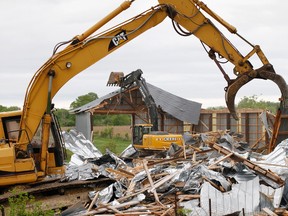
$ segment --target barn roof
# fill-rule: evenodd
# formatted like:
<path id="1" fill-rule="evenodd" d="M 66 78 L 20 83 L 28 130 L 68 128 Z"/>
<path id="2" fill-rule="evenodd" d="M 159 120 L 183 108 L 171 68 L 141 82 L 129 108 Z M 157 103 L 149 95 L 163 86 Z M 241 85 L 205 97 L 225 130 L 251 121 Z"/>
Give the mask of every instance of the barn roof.
<path id="1" fill-rule="evenodd" d="M 156 103 L 157 107 L 161 107 L 163 111 L 168 113 L 179 120 L 193 124 L 198 124 L 201 108 L 201 103 L 196 102 L 188 100 L 170 93 L 151 84 L 147 83 L 147 86 L 150 92 Z M 113 97 L 120 94 L 120 88 L 118 91 L 114 91 L 85 105 L 75 109 L 74 109 L 69 112 L 76 114 L 88 111 L 95 108 L 101 104 L 105 100 Z"/>

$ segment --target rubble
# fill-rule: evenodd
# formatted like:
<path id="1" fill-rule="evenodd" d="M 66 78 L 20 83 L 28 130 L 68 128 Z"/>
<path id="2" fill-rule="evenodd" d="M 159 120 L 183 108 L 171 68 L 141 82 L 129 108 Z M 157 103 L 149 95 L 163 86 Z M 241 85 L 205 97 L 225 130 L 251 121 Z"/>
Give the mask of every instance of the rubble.
<path id="1" fill-rule="evenodd" d="M 288 140 L 282 141 L 268 156 L 253 152 L 247 143 L 243 142 L 241 135 L 231 133 L 227 130 L 187 136 L 185 148 L 172 145 L 168 151 L 163 151 L 143 156 L 130 145 L 119 157 L 108 150 L 104 155 L 92 158 L 80 156 L 83 160 L 75 175 L 83 179 L 84 173 L 89 173 L 89 177 L 96 178 L 107 177 L 115 181 L 111 185 L 99 191 L 90 191 L 89 196 L 91 202 L 86 205 L 77 205 L 64 211 L 61 215 L 116 215 L 120 216 L 129 215 L 231 215 L 263 215 L 267 214 L 288 215 L 286 209 L 288 204 L 287 185 L 287 176 L 288 172 L 287 163 Z M 72 172 L 68 172 L 65 180 L 72 180 Z"/>

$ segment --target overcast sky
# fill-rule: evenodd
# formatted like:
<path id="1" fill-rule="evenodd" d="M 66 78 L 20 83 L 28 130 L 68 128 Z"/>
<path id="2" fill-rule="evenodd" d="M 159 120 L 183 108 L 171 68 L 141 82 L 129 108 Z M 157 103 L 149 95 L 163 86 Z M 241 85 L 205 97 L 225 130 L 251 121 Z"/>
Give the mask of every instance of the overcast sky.
<path id="1" fill-rule="evenodd" d="M 202 108 L 225 105 L 224 94 L 224 89 L 226 82 L 219 70 L 208 56 L 197 38 L 193 36 L 187 37 L 181 37 L 174 30 L 168 17 L 164 22 L 135 39 L 75 77 L 62 88 L 54 98 L 54 102 L 58 108 L 67 108 L 79 96 L 93 91 L 100 97 L 116 89 L 111 87 L 106 87 L 106 83 L 111 71 L 123 71 L 125 74 L 137 69 L 142 69 L 146 81 L 160 88 L 187 99 L 202 103 Z M 9 106 L 15 105 L 22 107 L 26 89 L 30 80 L 39 67 L 46 62 L 51 55 L 55 44 L 61 41 L 65 41 L 83 32 L 118 6 L 124 0 L 107 0 L 103 1 L 91 0 L 0 0 L 0 43 L 1 47 L 0 70 L 1 82 L 0 105 Z M 254 44 L 259 44 L 277 72 L 288 81 L 288 67 L 287 62 L 288 56 L 287 47 L 288 29 L 287 25 L 288 15 L 287 11 L 288 1 L 282 0 L 205 0 L 206 4 L 223 18 L 238 29 L 238 33 Z M 239 91 L 237 101 L 245 96 L 251 96 L 256 95 L 261 99 L 273 101 L 278 101 L 280 93 L 276 85 L 270 81 L 253 81 Z M 113 25 L 132 17 L 158 4 L 157 0 L 136 0 L 129 9 L 112 21 Z M 226 31 L 222 31 L 233 42 L 240 51 L 245 48 L 240 45 L 236 36 L 232 36 Z M 227 67 L 227 73 L 232 74 L 232 67 Z M 251 62 L 257 68 L 258 61 Z"/>

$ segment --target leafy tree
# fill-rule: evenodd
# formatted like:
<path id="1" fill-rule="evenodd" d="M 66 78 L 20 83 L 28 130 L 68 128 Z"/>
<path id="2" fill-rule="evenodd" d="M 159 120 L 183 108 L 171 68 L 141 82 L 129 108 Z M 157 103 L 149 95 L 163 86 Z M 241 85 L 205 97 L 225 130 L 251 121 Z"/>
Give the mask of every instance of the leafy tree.
<path id="1" fill-rule="evenodd" d="M 207 110 L 219 110 L 227 108 L 224 106 L 217 106 L 215 107 L 208 107 Z"/>
<path id="2" fill-rule="evenodd" d="M 275 114 L 277 111 L 279 107 L 279 102 L 271 102 L 262 100 L 258 100 L 258 98 L 256 95 L 252 95 L 254 96 L 248 97 L 244 96 L 239 102 L 237 106 L 238 110 L 240 108 L 253 108 L 266 109 Z"/>
<path id="3" fill-rule="evenodd" d="M 131 117 L 130 115 L 120 114 L 115 114 L 113 115 L 94 115 L 93 118 L 93 125 L 95 126 L 108 125 L 112 126 L 113 125 L 130 125 L 131 123 Z"/>
<path id="4" fill-rule="evenodd" d="M 112 124 L 115 125 L 130 125 L 131 123 L 131 116 L 129 115 L 118 114 L 120 115 L 115 115 L 111 116 L 112 118 Z"/>
<path id="5" fill-rule="evenodd" d="M 8 107 L 0 105 L 0 112 L 14 111 L 19 110 L 20 110 L 20 108 L 16 106 L 12 106 Z"/>
<path id="6" fill-rule="evenodd" d="M 98 99 L 98 95 L 96 93 L 90 92 L 90 93 L 83 95 L 80 96 L 74 101 L 70 104 L 70 109 L 74 109 L 82 106 L 88 103 L 97 99 Z"/>
<path id="7" fill-rule="evenodd" d="M 258 99 L 258 96 L 254 95 L 249 97 L 245 96 L 243 97 L 236 106 L 237 109 L 249 108 L 260 109 L 264 109 L 268 110 L 273 113 L 276 114 L 277 111 L 279 107 L 279 102 L 273 102 L 261 100 Z M 206 109 L 213 110 L 218 110 L 226 108 L 227 107 L 219 106 L 217 107 L 210 107 Z"/>
<path id="8" fill-rule="evenodd" d="M 60 126 L 64 126 L 68 127 L 75 126 L 75 115 L 69 113 L 69 111 L 65 109 L 57 109 L 55 112 L 56 115 L 59 121 L 60 125 Z"/>

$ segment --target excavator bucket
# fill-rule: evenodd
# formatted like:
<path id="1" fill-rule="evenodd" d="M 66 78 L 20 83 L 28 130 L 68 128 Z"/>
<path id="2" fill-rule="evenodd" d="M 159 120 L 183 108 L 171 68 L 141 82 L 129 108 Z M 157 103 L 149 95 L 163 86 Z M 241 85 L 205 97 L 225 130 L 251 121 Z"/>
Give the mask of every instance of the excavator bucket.
<path id="1" fill-rule="evenodd" d="M 107 83 L 107 86 L 120 86 L 124 76 L 124 73 L 122 72 L 111 72 Z"/>

